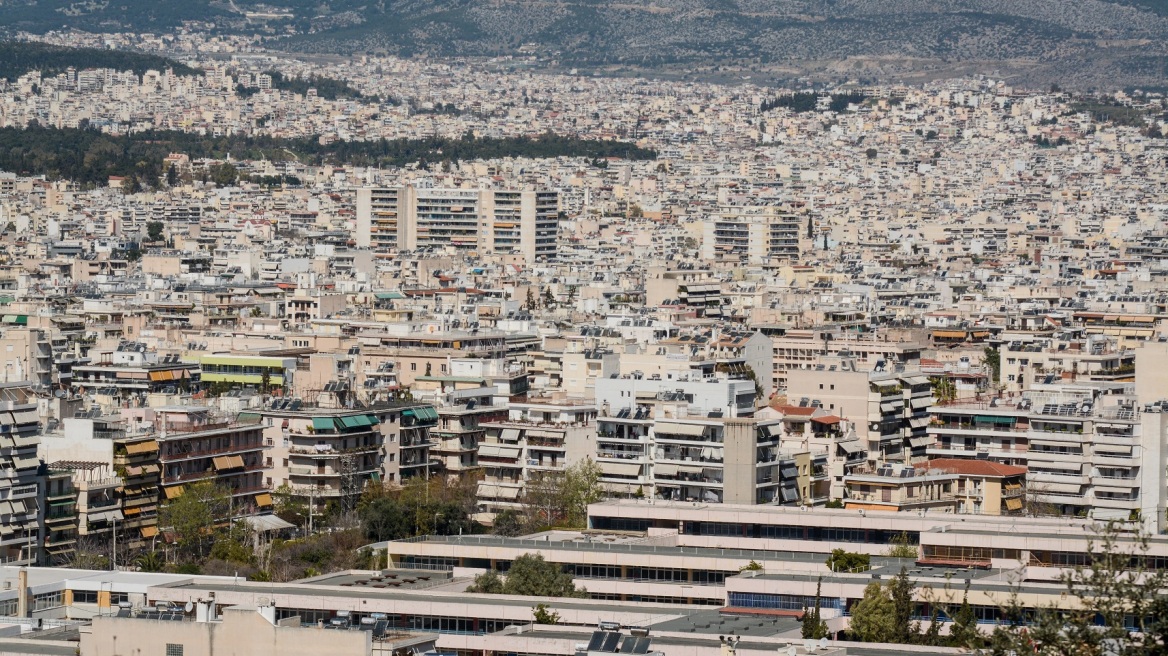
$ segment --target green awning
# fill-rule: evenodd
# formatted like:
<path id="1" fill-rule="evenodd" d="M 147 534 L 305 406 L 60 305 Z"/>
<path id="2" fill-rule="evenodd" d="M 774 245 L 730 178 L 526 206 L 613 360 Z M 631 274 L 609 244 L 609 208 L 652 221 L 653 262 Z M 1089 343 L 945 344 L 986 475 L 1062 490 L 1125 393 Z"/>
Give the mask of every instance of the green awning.
<path id="1" fill-rule="evenodd" d="M 438 414 L 435 408 L 427 406 L 423 407 L 415 408 L 415 415 L 418 420 L 423 421 L 436 421 L 438 418 Z"/>
<path id="2" fill-rule="evenodd" d="M 258 423 L 261 419 L 261 414 L 254 412 L 240 412 L 237 416 L 237 421 L 240 423 Z"/>
<path id="3" fill-rule="evenodd" d="M 333 419 L 328 417 L 313 417 L 313 428 L 317 431 L 328 431 L 330 432 L 335 430 L 335 425 Z"/>
<path id="4" fill-rule="evenodd" d="M 381 292 L 375 293 L 375 297 L 379 300 L 400 300 L 405 298 L 404 294 L 398 291 L 392 291 L 390 292 Z"/>
<path id="5" fill-rule="evenodd" d="M 1000 416 L 992 416 L 978 415 L 974 417 L 975 423 L 987 423 L 1003 425 L 1011 425 L 1015 424 L 1016 420 L 1014 417 Z"/>
<path id="6" fill-rule="evenodd" d="M 359 427 L 363 424 L 359 421 L 359 416 L 348 416 L 344 417 L 341 417 L 340 420 L 341 425 L 346 428 L 354 428 Z"/>
<path id="7" fill-rule="evenodd" d="M 14 315 L 10 314 L 8 315 L 4 315 L 0 322 L 10 324 L 27 325 L 28 321 L 28 315 Z"/>
<path id="8" fill-rule="evenodd" d="M 379 472 L 375 471 L 371 473 L 371 480 L 378 483 L 381 481 Z"/>
<path id="9" fill-rule="evenodd" d="M 368 421 L 370 426 L 374 426 L 380 424 L 380 421 L 378 417 L 374 415 L 365 415 Z"/>

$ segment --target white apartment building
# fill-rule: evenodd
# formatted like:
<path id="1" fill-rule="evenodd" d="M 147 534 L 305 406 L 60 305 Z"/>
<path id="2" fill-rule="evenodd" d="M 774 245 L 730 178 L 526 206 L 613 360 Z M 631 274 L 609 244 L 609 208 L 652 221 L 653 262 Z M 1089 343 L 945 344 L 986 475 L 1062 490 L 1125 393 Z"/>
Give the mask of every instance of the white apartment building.
<path id="1" fill-rule="evenodd" d="M 559 226 L 559 193 L 546 190 L 439 189 L 408 185 L 399 187 L 363 188 L 357 191 L 357 246 L 384 253 L 395 250 L 446 249 L 517 257 L 526 264 L 555 259 Z"/>
<path id="2" fill-rule="evenodd" d="M 702 258 L 706 260 L 729 261 L 758 265 L 797 260 L 800 252 L 800 235 L 806 228 L 809 218 L 805 210 L 796 211 L 788 207 L 723 207 L 703 220 Z"/>

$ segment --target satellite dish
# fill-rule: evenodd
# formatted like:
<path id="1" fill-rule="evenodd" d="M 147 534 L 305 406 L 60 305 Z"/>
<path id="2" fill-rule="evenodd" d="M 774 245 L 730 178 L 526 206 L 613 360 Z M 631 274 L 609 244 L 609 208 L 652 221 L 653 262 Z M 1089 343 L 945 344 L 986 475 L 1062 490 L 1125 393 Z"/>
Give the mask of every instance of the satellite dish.
<path id="1" fill-rule="evenodd" d="M 787 656 L 798 656 L 798 650 L 796 646 L 792 645 L 787 648 Z"/>
<path id="2" fill-rule="evenodd" d="M 187 601 L 184 607 L 184 611 L 188 613 L 192 612 L 193 608 L 193 606 L 192 602 L 188 601 Z"/>
<path id="3" fill-rule="evenodd" d="M 828 639 L 825 637 L 821 637 L 819 641 L 818 645 L 820 649 L 826 649 L 828 646 Z"/>
<path id="4" fill-rule="evenodd" d="M 804 650 L 809 653 L 814 652 L 816 647 L 816 640 L 808 639 L 803 641 Z"/>

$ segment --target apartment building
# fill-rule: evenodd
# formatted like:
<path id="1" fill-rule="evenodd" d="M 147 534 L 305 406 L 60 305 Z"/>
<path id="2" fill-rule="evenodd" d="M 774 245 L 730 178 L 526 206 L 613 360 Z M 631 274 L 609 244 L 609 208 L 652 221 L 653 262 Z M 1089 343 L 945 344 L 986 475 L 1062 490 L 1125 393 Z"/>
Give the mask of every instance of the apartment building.
<path id="1" fill-rule="evenodd" d="M 947 404 L 932 409 L 934 419 L 928 430 L 932 442 L 928 449 L 930 457 L 980 459 L 1027 468 L 1027 503 L 1041 503 L 1062 514 L 1118 519 L 1141 518 L 1157 527 L 1162 521 L 1165 488 L 1164 449 L 1168 419 L 1158 402 L 1140 407 L 1129 383 L 1080 383 L 1060 385 L 1038 385 L 1019 397 Z"/>
<path id="2" fill-rule="evenodd" d="M 38 473 L 40 462 L 38 456 L 41 428 L 36 397 L 27 383 L 10 383 L 0 383 L 0 456 L 3 460 L 3 467 L 0 471 L 0 559 L 11 564 L 31 564 L 37 562 L 39 546 L 41 542 Z"/>
<path id="3" fill-rule="evenodd" d="M 270 469 L 270 488 L 275 489 L 287 485 L 292 493 L 312 502 L 320 510 L 331 500 L 346 509 L 353 509 L 367 484 L 396 483 L 413 476 L 428 476 L 429 460 L 429 428 L 433 426 L 431 406 L 411 403 L 374 405 L 360 408 L 333 408 L 306 406 L 297 400 L 275 399 L 268 408 L 241 413 L 240 419 L 246 421 L 256 416 L 262 428 L 267 451 L 265 461 Z"/>
<path id="4" fill-rule="evenodd" d="M 909 465 L 885 465 L 869 471 L 857 471 L 845 477 L 844 509 L 884 512 L 926 511 L 995 515 L 1019 514 L 1023 511 L 1026 468 L 979 460 L 935 459 L 916 467 Z"/>
<path id="5" fill-rule="evenodd" d="M 761 332 L 772 339 L 773 357 L 772 371 L 774 388 L 781 391 L 788 390 L 789 379 L 798 371 L 810 370 L 835 358 L 847 358 L 852 360 L 860 367 L 871 369 L 882 367 L 891 372 L 898 364 L 910 369 L 918 366 L 925 346 L 919 342 L 892 340 L 879 335 L 874 336 L 845 334 L 833 329 L 794 329 L 783 326 L 765 326 L 757 326 Z"/>
<path id="6" fill-rule="evenodd" d="M 182 494 L 184 485 L 195 482 L 210 481 L 225 488 L 231 497 L 233 516 L 245 516 L 255 514 L 271 506 L 270 487 L 270 468 L 266 461 L 263 427 L 256 417 L 245 415 L 235 419 L 215 414 L 210 408 L 199 406 L 165 406 L 154 409 L 156 416 L 155 423 L 161 468 L 162 498 L 171 500 Z"/>
<path id="7" fill-rule="evenodd" d="M 119 542 L 123 547 L 140 548 L 158 536 L 157 522 L 161 469 L 158 457 L 158 445 L 152 431 L 131 431 L 121 415 L 103 415 L 97 408 L 63 419 L 60 430 L 44 435 L 41 446 L 44 457 L 52 469 L 69 472 L 76 506 L 78 536 L 103 544 L 110 542 L 116 526 Z"/>
<path id="8" fill-rule="evenodd" d="M 450 248 L 460 251 L 516 257 L 518 261 L 527 264 L 555 259 L 559 232 L 559 193 L 554 191 L 467 189 L 440 189 L 410 185 L 402 187 L 358 189 L 356 205 L 357 228 L 355 238 L 357 246 L 381 252 L 426 249 L 441 251 Z"/>
<path id="9" fill-rule="evenodd" d="M 704 260 L 756 265 L 777 265 L 798 260 L 800 252 L 800 238 L 806 231 L 811 218 L 806 209 L 784 206 L 746 207 L 729 206 L 719 208 L 703 220 L 701 252 Z"/>
<path id="10" fill-rule="evenodd" d="M 493 514 L 507 508 L 522 509 L 529 483 L 560 472 L 568 466 L 589 457 L 597 459 L 603 472 L 606 464 L 598 459 L 595 449 L 597 409 L 594 403 L 578 400 L 542 398 L 530 399 L 508 402 L 506 418 L 481 423 L 485 436 L 477 449 L 477 460 L 484 473 L 477 490 L 479 512 Z"/>
<path id="11" fill-rule="evenodd" d="M 851 421 L 859 438 L 866 443 L 869 459 L 874 462 L 921 462 L 927 457 L 926 448 L 931 442 L 927 433 L 929 418 L 928 409 L 934 402 L 930 379 L 918 372 L 901 367 L 889 368 L 882 364 L 872 369 L 862 369 L 851 359 L 841 358 L 829 364 L 820 364 L 810 369 L 802 370 L 788 381 L 788 399 L 799 399 L 799 405 L 825 408 L 828 412 Z"/>

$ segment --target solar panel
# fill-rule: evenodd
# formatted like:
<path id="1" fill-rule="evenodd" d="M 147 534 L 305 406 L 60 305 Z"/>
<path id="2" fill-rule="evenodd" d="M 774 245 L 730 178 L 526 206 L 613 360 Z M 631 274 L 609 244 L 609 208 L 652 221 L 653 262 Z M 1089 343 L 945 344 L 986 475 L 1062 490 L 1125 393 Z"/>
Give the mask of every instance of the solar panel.
<path id="1" fill-rule="evenodd" d="M 633 647 L 632 654 L 644 654 L 648 653 L 651 641 L 651 638 L 643 636 L 636 638 L 636 642 Z"/>
<path id="2" fill-rule="evenodd" d="M 592 634 L 589 642 L 587 651 L 592 652 L 600 651 L 605 639 L 606 634 L 605 632 L 597 631 Z"/>
<path id="3" fill-rule="evenodd" d="M 631 654 L 636 644 L 637 638 L 633 636 L 627 636 L 622 642 L 620 646 L 619 653 L 626 654 Z"/>
<path id="4" fill-rule="evenodd" d="M 620 640 L 622 636 L 619 632 L 610 632 L 605 634 L 605 638 L 604 643 L 600 651 L 611 653 L 615 653 Z"/>

